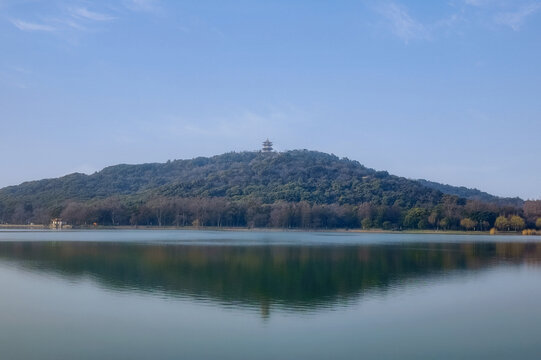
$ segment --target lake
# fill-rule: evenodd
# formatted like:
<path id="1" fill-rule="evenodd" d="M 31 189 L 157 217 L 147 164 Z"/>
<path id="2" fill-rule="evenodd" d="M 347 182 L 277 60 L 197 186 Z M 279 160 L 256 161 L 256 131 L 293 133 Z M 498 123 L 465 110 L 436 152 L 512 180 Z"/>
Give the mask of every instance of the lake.
<path id="1" fill-rule="evenodd" d="M 95 231 L 0 231 L 0 359 L 373 359 L 541 359 L 541 237 L 299 232 L 133 230 Z"/>

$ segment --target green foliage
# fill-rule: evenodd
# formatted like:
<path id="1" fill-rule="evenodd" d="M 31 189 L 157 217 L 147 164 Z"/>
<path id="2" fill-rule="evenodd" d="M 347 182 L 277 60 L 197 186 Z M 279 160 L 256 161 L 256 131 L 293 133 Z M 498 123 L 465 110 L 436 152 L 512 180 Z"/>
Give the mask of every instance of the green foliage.
<path id="1" fill-rule="evenodd" d="M 495 225 L 494 223 L 495 228 L 501 231 L 504 231 L 509 230 L 510 226 L 509 221 L 505 216 L 499 216 L 495 221 Z"/>
<path id="2" fill-rule="evenodd" d="M 201 157 L 190 160 L 176 160 L 161 164 L 122 165 L 112 166 L 90 175 L 72 174 L 60 178 L 35 181 L 0 189 L 0 223 L 48 223 L 52 217 L 63 217 L 73 226 L 103 225 L 206 226 L 282 227 L 289 228 L 362 228 L 459 229 L 461 219 L 468 218 L 488 229 L 493 225 L 498 213 L 517 214 L 517 208 L 471 201 L 452 195 L 448 195 L 415 181 L 366 168 L 358 162 L 315 151 L 296 150 L 282 153 L 243 152 L 225 154 L 208 158 Z M 538 203 L 528 203 L 528 224 L 533 226 Z M 512 228 L 520 228 L 518 221 Z"/>
<path id="3" fill-rule="evenodd" d="M 525 223 L 524 219 L 519 216 L 515 215 L 514 215 L 509 219 L 509 223 L 510 227 L 516 231 L 520 231 L 524 229 L 525 227 Z"/>
<path id="4" fill-rule="evenodd" d="M 89 203 L 116 196 L 128 198 L 128 202 L 145 201 L 151 197 L 184 198 L 197 198 L 218 197 L 238 201 L 256 199 L 264 204 L 272 204 L 279 201 L 292 202 L 306 201 L 311 204 L 323 204 L 356 205 L 363 203 L 385 206 L 396 206 L 402 210 L 415 206 L 435 206 L 442 196 L 438 191 L 426 188 L 414 181 L 366 168 L 357 162 L 318 152 L 303 150 L 296 150 L 282 153 L 263 154 L 258 152 L 229 153 L 209 158 L 198 158 L 190 160 L 176 160 L 161 164 L 123 165 L 111 166 L 91 175 L 74 173 L 60 178 L 35 181 L 0 189 L 0 203 L 4 221 L 10 221 L 15 213 L 20 220 L 31 220 L 34 213 L 23 206 L 29 205 L 49 211 L 54 208 L 64 209 L 69 202 Z M 23 208 L 17 210 L 20 204 Z"/>
<path id="5" fill-rule="evenodd" d="M 465 218 L 460 221 L 460 225 L 465 229 L 467 230 L 471 230 L 475 228 L 477 224 L 476 222 L 469 218 Z"/>
<path id="6" fill-rule="evenodd" d="M 408 228 L 419 229 L 425 229 L 428 225 L 428 218 L 429 214 L 427 209 L 416 207 L 409 210 L 406 214 L 404 221 L 404 226 Z"/>
<path id="7" fill-rule="evenodd" d="M 363 229 L 368 229 L 372 228 L 372 223 L 371 219 L 367 218 L 366 218 L 362 220 L 361 223 Z"/>
<path id="8" fill-rule="evenodd" d="M 523 207 L 524 201 L 518 197 L 514 198 L 504 198 L 492 195 L 477 189 L 472 189 L 464 187 L 459 187 L 443 184 L 422 179 L 418 180 L 418 182 L 424 186 L 440 191 L 445 194 L 453 195 L 470 200 L 475 200 L 487 203 L 493 203 L 502 206 Z"/>
<path id="9" fill-rule="evenodd" d="M 420 220 L 419 221 L 417 224 L 417 228 L 420 229 L 427 229 L 429 225 L 429 224 L 426 218 L 424 218 Z"/>
<path id="10" fill-rule="evenodd" d="M 499 216 L 495 222 L 495 226 L 498 230 L 503 231 L 508 231 L 512 230 L 516 231 L 520 231 L 525 228 L 526 224 L 524 219 L 517 215 L 513 215 L 509 217 Z"/>
<path id="11" fill-rule="evenodd" d="M 442 219 L 441 219 L 438 224 L 441 229 L 445 230 L 449 229 L 450 223 L 449 219 L 446 217 Z"/>

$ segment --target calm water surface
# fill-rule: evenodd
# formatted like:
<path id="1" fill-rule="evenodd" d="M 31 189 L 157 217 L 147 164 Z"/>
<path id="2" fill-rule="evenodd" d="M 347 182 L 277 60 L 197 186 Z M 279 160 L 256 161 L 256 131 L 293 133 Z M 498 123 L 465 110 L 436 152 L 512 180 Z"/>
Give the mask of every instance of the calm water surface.
<path id="1" fill-rule="evenodd" d="M 437 235 L 264 232 L 142 231 L 0 231 L 0 359 L 364 359 L 541 359 L 541 238 Z"/>

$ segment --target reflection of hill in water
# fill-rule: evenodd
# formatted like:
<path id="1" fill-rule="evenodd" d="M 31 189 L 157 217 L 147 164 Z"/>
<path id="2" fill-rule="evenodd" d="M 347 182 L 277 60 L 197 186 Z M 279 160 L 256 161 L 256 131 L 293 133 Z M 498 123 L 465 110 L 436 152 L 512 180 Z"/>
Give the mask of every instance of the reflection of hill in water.
<path id="1" fill-rule="evenodd" d="M 408 279 L 439 275 L 455 270 L 476 270 L 502 263 L 519 264 L 526 262 L 536 264 L 541 261 L 541 244 L 515 243 L 463 243 L 457 244 L 425 243 L 401 245 L 313 246 L 225 246 L 147 245 L 105 243 L 61 242 L 54 243 L 35 242 L 0 243 L 0 259 L 12 261 L 32 271 L 49 271 L 68 276 L 89 275 L 110 289 L 161 292 L 171 296 L 186 296 L 228 304 L 239 304 L 245 306 L 260 306 L 266 312 L 269 306 L 279 306 L 285 309 L 312 309 L 331 306 L 341 302 L 354 299 L 367 290 L 384 289 Z"/>

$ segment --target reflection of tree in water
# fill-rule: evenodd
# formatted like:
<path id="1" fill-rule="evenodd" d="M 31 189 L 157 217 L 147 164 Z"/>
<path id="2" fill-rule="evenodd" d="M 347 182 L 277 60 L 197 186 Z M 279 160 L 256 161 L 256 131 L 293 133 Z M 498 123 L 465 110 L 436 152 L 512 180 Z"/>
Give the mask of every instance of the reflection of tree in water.
<path id="1" fill-rule="evenodd" d="M 273 306 L 291 310 L 313 310 L 354 300 L 368 290 L 383 290 L 412 278 L 443 275 L 454 270 L 476 270 L 503 263 L 512 264 L 532 263 L 537 265 L 541 260 L 541 244 L 530 243 L 461 243 L 453 244 L 431 243 L 380 245 L 331 246 L 206 246 L 184 245 L 150 245 L 68 242 L 56 243 L 34 242 L 18 243 L 0 243 L 0 259 L 12 261 L 34 271 L 49 271 L 68 276 L 89 275 L 109 289 L 151 292 L 162 292 L 172 296 L 184 296 L 231 305 L 247 306 L 259 309 L 264 317 L 268 317 Z"/>

